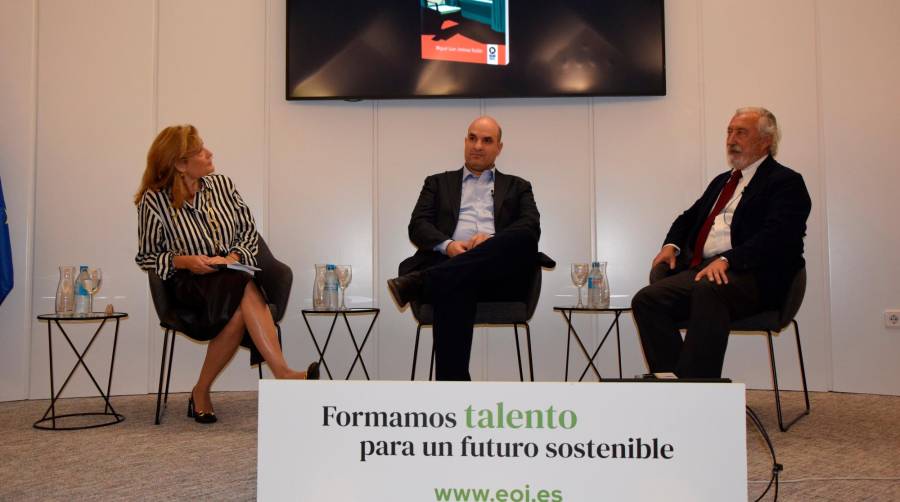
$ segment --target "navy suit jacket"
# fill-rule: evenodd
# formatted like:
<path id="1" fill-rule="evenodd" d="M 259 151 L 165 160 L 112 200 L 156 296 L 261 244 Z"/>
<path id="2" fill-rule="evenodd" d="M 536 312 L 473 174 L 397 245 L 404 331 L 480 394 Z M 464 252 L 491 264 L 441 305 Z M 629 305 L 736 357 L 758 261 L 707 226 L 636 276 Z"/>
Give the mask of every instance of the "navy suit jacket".
<path id="1" fill-rule="evenodd" d="M 430 267 L 446 259 L 442 253 L 433 251 L 434 247 L 444 241 L 450 239 L 457 225 L 462 195 L 462 183 L 463 168 L 427 176 L 417 202 L 413 210 L 408 228 L 409 237 L 418 250 L 413 256 L 406 259 L 399 266 L 400 275 Z M 494 224 L 496 233 L 514 230 L 522 230 L 531 233 L 536 242 L 540 238 L 540 215 L 535 202 L 531 184 L 520 177 L 505 174 L 495 169 L 494 190 L 493 196 L 494 206 Z"/>
<path id="2" fill-rule="evenodd" d="M 751 272 L 757 278 L 764 307 L 774 307 L 781 303 L 796 272 L 805 265 L 803 254 L 803 239 L 806 233 L 806 222 L 811 210 L 811 201 L 802 176 L 768 156 L 760 165 L 752 179 L 743 190 L 741 200 L 735 209 L 731 226 L 732 249 L 721 254 L 728 259 L 730 270 Z M 679 245 L 678 268 L 686 268 L 691 260 L 699 231 L 730 175 L 730 170 L 715 177 L 700 198 L 674 221 L 664 242 Z"/>

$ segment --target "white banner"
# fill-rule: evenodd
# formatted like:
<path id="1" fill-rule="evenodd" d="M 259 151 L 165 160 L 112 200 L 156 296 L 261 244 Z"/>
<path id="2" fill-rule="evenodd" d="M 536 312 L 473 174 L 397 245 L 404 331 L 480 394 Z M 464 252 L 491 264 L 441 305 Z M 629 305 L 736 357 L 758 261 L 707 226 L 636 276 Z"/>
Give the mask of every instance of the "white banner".
<path id="1" fill-rule="evenodd" d="M 745 391 L 743 384 L 650 382 L 564 383 L 399 382 L 261 380 L 259 389 L 258 500 L 345 501 L 485 501 L 500 502 L 651 501 L 741 501 L 747 498 Z"/>

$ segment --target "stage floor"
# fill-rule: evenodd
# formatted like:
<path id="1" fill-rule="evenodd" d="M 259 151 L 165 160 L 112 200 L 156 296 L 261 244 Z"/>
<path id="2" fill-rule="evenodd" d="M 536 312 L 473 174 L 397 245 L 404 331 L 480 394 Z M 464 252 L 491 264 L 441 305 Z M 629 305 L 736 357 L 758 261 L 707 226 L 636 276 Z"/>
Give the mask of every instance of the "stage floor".
<path id="1" fill-rule="evenodd" d="M 113 397 L 115 409 L 127 417 L 124 422 L 112 426 L 72 432 L 39 431 L 31 427 L 48 406 L 48 401 L 0 402 L 0 500 L 99 500 L 170 499 L 255 500 L 256 490 L 256 392 L 225 392 L 212 395 L 220 422 L 206 427 L 186 417 L 187 394 L 172 394 L 162 426 L 153 426 L 156 395 Z M 900 501 L 900 397 L 834 393 L 811 393 L 812 413 L 784 433 L 778 432 L 772 395 L 770 391 L 748 391 L 747 401 L 761 418 L 774 442 L 779 462 L 784 465 L 778 500 Z M 748 423 L 748 494 L 753 500 L 765 489 L 771 466 L 769 455 L 759 434 Z M 64 399 L 57 405 L 66 411 L 89 411 L 103 402 L 99 399 Z M 791 416 L 802 407 L 802 393 L 792 391 L 784 396 L 786 416 Z M 711 465 L 710 475 L 715 476 L 715 467 Z M 771 490 L 764 500 L 771 500 Z"/>

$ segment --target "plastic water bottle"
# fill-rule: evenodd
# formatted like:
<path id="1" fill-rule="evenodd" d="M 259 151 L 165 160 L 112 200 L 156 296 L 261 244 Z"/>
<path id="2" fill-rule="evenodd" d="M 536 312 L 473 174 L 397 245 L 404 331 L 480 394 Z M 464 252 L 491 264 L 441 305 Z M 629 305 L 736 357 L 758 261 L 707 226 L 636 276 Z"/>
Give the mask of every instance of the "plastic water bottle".
<path id="1" fill-rule="evenodd" d="M 325 277 L 324 293 L 325 299 L 325 308 L 332 310 L 336 310 L 338 307 L 338 293 L 339 285 L 335 264 L 327 264 L 326 268 Z"/>
<path id="2" fill-rule="evenodd" d="M 603 277 L 600 270 L 599 262 L 596 261 L 592 262 L 591 269 L 588 276 L 588 308 L 599 308 L 603 306 L 602 293 Z"/>
<path id="3" fill-rule="evenodd" d="M 90 295 L 87 288 L 85 286 L 85 281 L 90 281 L 90 278 L 87 265 L 80 265 L 80 271 L 75 281 L 75 315 L 86 315 L 90 313 L 91 308 Z"/>

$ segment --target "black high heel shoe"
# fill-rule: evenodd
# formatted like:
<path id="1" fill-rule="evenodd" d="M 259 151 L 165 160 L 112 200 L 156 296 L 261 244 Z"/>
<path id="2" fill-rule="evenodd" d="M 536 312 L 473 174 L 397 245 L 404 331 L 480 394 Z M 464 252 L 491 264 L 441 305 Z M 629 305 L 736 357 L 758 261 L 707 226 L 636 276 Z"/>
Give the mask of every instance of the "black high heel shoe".
<path id="1" fill-rule="evenodd" d="M 214 412 L 210 412 L 198 411 L 194 408 L 194 402 L 192 392 L 189 400 L 187 414 L 188 418 L 194 418 L 195 421 L 199 423 L 206 424 L 214 423 L 218 420 Z"/>
<path id="2" fill-rule="evenodd" d="M 312 363 L 308 367 L 306 380 L 319 380 L 320 377 L 319 364 L 317 361 Z"/>

